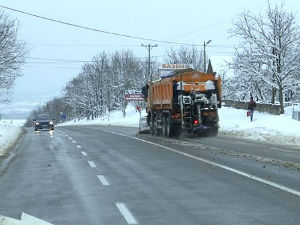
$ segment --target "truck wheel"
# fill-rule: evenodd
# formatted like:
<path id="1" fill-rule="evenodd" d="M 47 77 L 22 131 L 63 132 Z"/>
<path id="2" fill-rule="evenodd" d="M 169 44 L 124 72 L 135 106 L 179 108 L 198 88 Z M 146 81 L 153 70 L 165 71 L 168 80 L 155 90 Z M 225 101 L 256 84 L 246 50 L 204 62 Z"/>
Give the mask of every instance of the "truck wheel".
<path id="1" fill-rule="evenodd" d="M 163 116 L 162 119 L 162 136 L 166 136 L 166 116 Z"/>
<path id="2" fill-rule="evenodd" d="M 159 136 L 161 132 L 161 131 L 158 127 L 158 122 L 159 121 L 155 120 L 154 125 L 154 132 L 156 136 Z"/>
<path id="3" fill-rule="evenodd" d="M 166 116 L 166 121 L 165 132 L 165 136 L 168 138 L 172 137 L 171 136 L 171 121 L 170 116 Z"/>
<path id="4" fill-rule="evenodd" d="M 156 135 L 158 135 L 157 122 L 158 121 L 154 121 L 154 135 L 158 136 Z"/>
<path id="5" fill-rule="evenodd" d="M 151 131 L 151 135 L 154 135 L 155 134 L 154 121 L 151 121 L 151 126 L 150 127 Z"/>

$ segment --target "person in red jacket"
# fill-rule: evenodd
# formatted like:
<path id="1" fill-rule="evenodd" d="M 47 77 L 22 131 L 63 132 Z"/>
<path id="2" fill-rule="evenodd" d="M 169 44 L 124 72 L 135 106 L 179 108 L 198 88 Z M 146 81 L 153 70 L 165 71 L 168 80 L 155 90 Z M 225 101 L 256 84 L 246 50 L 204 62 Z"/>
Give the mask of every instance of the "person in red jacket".
<path id="1" fill-rule="evenodd" d="M 256 108 L 256 103 L 253 99 L 253 97 L 251 97 L 249 102 L 248 105 L 248 109 L 250 113 L 250 118 L 252 122 L 253 120 L 254 109 Z"/>

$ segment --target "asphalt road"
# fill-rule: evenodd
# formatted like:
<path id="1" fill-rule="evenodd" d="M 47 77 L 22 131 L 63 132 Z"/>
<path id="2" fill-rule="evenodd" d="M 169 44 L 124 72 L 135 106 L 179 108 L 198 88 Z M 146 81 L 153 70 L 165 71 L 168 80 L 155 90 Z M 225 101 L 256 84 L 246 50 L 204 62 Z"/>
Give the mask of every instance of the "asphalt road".
<path id="1" fill-rule="evenodd" d="M 270 145 L 222 137 L 214 138 L 198 138 L 182 137 L 178 140 L 153 137 L 148 134 L 136 135 L 136 128 L 90 126 L 78 127 L 57 127 L 54 132 L 42 131 L 38 132 L 28 129 L 26 135 L 12 151 L 11 157 L 1 163 L 0 180 L 0 214 L 8 217 L 19 218 L 22 212 L 29 214 L 54 224 L 300 224 L 300 194 L 299 149 L 291 147 Z"/>

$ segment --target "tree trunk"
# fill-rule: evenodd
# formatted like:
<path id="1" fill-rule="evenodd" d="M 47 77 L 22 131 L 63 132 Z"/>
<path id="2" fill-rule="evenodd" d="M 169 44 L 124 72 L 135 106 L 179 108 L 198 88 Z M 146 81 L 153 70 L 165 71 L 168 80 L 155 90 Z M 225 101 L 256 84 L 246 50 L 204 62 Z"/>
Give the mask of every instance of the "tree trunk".
<path id="1" fill-rule="evenodd" d="M 277 90 L 276 88 L 272 88 L 272 96 L 271 103 L 274 104 L 275 104 L 275 101 Z"/>
<path id="2" fill-rule="evenodd" d="M 284 114 L 284 110 L 283 99 L 283 89 L 280 85 L 279 88 L 279 95 L 280 109 L 280 114 Z"/>
<path id="3" fill-rule="evenodd" d="M 264 98 L 260 88 L 259 87 L 258 82 L 255 82 L 255 85 L 258 93 L 261 100 L 262 101 L 264 101 Z"/>

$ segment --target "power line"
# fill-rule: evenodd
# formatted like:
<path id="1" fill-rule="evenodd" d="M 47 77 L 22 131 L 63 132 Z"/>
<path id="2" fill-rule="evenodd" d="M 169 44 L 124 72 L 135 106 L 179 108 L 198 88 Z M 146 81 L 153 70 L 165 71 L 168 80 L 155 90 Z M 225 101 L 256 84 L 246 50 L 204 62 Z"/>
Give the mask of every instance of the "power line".
<path id="1" fill-rule="evenodd" d="M 44 63 L 43 61 L 47 61 L 51 63 L 51 62 L 56 63 L 54 62 L 70 63 L 68 62 L 73 63 L 92 63 L 96 61 L 90 60 L 85 60 L 69 59 L 53 58 L 49 58 L 33 57 L 27 57 L 27 59 L 38 60 L 44 60 L 40 63 Z M 157 55 L 155 56 L 150 56 L 153 57 L 157 58 L 161 57 L 165 57 L 165 55 Z M 143 58 L 141 59 L 149 58 L 144 56 L 140 57 L 136 56 L 136 58 Z M 40 61 L 36 62 L 39 63 L 39 62 Z"/>
<path id="2" fill-rule="evenodd" d="M 75 61 L 73 62 L 57 61 L 26 61 L 25 64 L 71 64 L 76 63 L 74 64 L 82 63 L 80 62 Z M 90 62 L 92 62 L 91 60 Z"/>
<path id="3" fill-rule="evenodd" d="M 175 39 L 189 35 L 197 33 L 200 31 L 202 31 L 208 28 L 214 28 L 219 25 L 222 24 L 227 23 L 225 22 L 229 21 L 227 20 L 232 18 L 232 17 L 233 16 L 227 17 L 213 24 L 202 27 L 192 31 L 181 34 L 168 38 L 164 39 L 166 40 L 170 40 Z M 260 3 L 256 3 L 254 4 L 249 8 L 254 8 L 254 7 L 256 8 L 259 4 L 260 6 Z M 205 36 L 207 36 L 206 34 Z"/>
<path id="4" fill-rule="evenodd" d="M 165 39 L 166 40 L 176 39 L 182 37 L 193 34 L 197 33 L 204 30 L 208 28 L 214 28 L 215 30 L 215 26 L 221 24 L 228 22 L 226 21 L 227 19 L 223 20 L 222 20 L 216 23 L 202 27 L 197 29 L 193 31 L 188 32 L 178 35 Z M 230 18 L 229 16 L 228 18 Z"/>
<path id="5" fill-rule="evenodd" d="M 232 45 L 233 46 L 227 45 L 211 45 L 206 47 L 211 47 L 209 48 L 213 47 L 220 48 L 218 47 L 223 48 L 232 48 L 236 47 Z"/>
<path id="6" fill-rule="evenodd" d="M 79 70 L 82 68 L 68 67 L 45 67 L 37 66 L 25 65 L 25 67 L 34 68 L 39 68 L 54 69 L 74 69 Z"/>
<path id="7" fill-rule="evenodd" d="M 44 43 L 46 44 L 40 43 L 36 43 L 38 44 L 33 43 L 28 45 L 35 46 L 40 46 L 51 47 L 55 46 L 62 47 L 118 47 L 116 48 L 124 47 L 128 47 L 132 48 L 137 47 L 141 47 L 138 45 L 113 45 L 97 44 L 50 44 Z"/>
<path id="8" fill-rule="evenodd" d="M 34 46 L 40 46 L 51 47 L 55 46 L 62 47 L 111 47 L 109 48 L 114 47 L 118 48 L 123 47 L 138 48 L 141 46 L 139 45 L 113 45 L 107 44 L 109 45 L 103 44 L 65 44 L 53 43 L 55 44 L 47 43 L 29 43 L 29 45 Z M 212 45 L 208 47 L 211 48 L 233 48 L 236 46 L 230 45 Z M 169 46 L 177 46 L 179 45 L 170 44 L 168 45 L 159 45 L 162 46 L 166 47 Z"/>
<path id="9" fill-rule="evenodd" d="M 81 60 L 65 59 L 53 58 L 49 58 L 33 57 L 27 57 L 27 59 L 42 60 L 50 61 L 65 62 L 79 62 L 83 63 L 88 62 L 92 62 L 94 61 L 88 60 Z"/>
<path id="10" fill-rule="evenodd" d="M 27 12 L 20 10 L 12 8 L 6 6 L 0 5 L 0 7 L 5 9 L 9 10 L 23 14 L 41 19 L 49 21 L 66 25 L 82 29 L 87 30 L 93 31 L 106 34 L 111 35 L 135 39 L 146 41 L 156 42 L 163 43 L 181 45 L 199 46 L 203 46 L 198 44 L 182 43 L 169 41 L 165 41 L 148 38 L 124 34 L 113 32 L 102 30 L 90 27 L 80 25 L 67 22 L 60 20 L 50 18 Z"/>
<path id="11" fill-rule="evenodd" d="M 37 60 L 39 61 L 26 61 L 25 64 L 60 64 L 79 63 L 93 63 L 96 61 L 90 60 L 83 60 L 69 59 L 53 58 L 49 58 L 31 57 L 27 57 L 27 59 Z M 232 54 L 234 52 L 216 51 L 210 51 L 210 53 L 228 54 Z M 151 58 L 159 58 L 168 57 L 167 55 L 152 55 Z M 146 59 L 149 57 L 143 56 L 136 56 L 136 58 L 142 59 Z M 200 52 L 202 51 L 198 51 L 196 52 Z"/>

